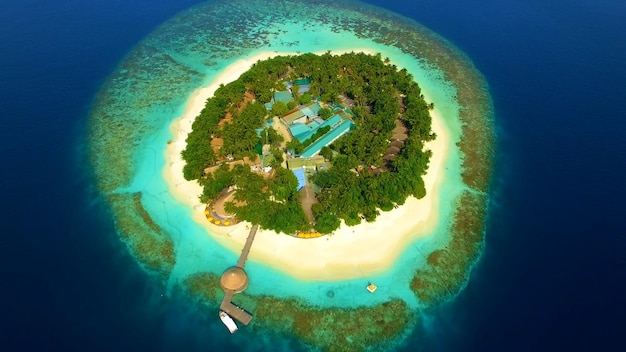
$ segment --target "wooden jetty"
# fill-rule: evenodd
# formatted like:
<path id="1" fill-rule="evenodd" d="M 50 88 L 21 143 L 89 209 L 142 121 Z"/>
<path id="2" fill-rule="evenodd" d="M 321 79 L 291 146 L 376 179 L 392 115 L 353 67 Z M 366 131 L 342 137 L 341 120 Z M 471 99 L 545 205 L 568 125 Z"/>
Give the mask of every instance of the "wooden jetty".
<path id="1" fill-rule="evenodd" d="M 257 231 L 259 227 L 259 225 L 254 225 L 251 229 L 248 237 L 244 246 L 242 250 L 242 252 L 238 261 L 237 266 L 243 269 L 244 266 L 248 256 L 253 242 Z"/>
<path id="2" fill-rule="evenodd" d="M 220 283 L 225 292 L 225 294 L 220 306 L 220 309 L 238 321 L 245 325 L 248 325 L 252 319 L 252 315 L 241 308 L 232 303 L 232 299 L 235 294 L 241 292 L 247 288 L 248 283 L 248 279 L 247 275 L 243 269 L 259 226 L 255 224 L 251 229 L 236 266 L 228 269 L 224 272 L 220 280 Z"/>
<path id="3" fill-rule="evenodd" d="M 226 291 L 225 295 L 220 306 L 220 309 L 225 312 L 233 318 L 245 325 L 248 325 L 252 319 L 252 315 L 247 312 L 241 308 L 237 306 L 232 303 L 232 299 L 235 291 Z"/>

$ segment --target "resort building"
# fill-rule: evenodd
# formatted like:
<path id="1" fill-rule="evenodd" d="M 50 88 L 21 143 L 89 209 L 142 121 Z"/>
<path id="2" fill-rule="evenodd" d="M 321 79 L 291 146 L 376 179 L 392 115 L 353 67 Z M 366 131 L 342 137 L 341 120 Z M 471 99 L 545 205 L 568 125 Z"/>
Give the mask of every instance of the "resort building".
<path id="1" fill-rule="evenodd" d="M 298 93 L 301 94 L 307 92 L 309 92 L 310 88 L 311 78 L 306 77 L 308 78 L 303 78 L 290 82 L 285 82 L 284 84 L 287 88 L 288 89 L 293 92 L 292 89 L 294 85 L 298 85 Z"/>
<path id="2" fill-rule="evenodd" d="M 274 92 L 274 102 L 281 101 L 286 104 L 293 100 L 293 99 L 292 95 L 290 91 L 278 91 Z"/>
<path id="3" fill-rule="evenodd" d="M 351 111 L 339 104 L 335 103 L 326 104 L 314 101 L 290 111 L 280 117 L 280 121 L 284 124 L 292 138 L 307 146 L 296 157 L 287 160 L 288 167 L 295 175 L 298 180 L 298 191 L 306 186 L 307 173 L 314 172 L 318 170 L 325 169 L 329 166 L 323 157 L 318 157 L 319 152 L 326 146 L 330 145 L 337 139 L 351 130 L 354 125 Z M 273 92 L 274 101 L 265 105 L 270 110 L 275 102 L 281 101 L 287 104 L 293 100 L 293 91 L 294 85 L 298 85 L 298 93 L 302 94 L 310 90 L 311 78 L 306 78 L 284 83 L 287 90 Z M 332 110 L 333 115 L 325 120 L 320 117 L 319 113 L 323 106 Z M 320 136 L 319 129 L 324 129 L 324 134 Z M 310 139 L 315 135 L 315 140 Z"/>
<path id="4" fill-rule="evenodd" d="M 329 162 L 324 159 L 324 157 L 319 155 L 309 158 L 291 158 L 287 160 L 287 168 L 291 170 L 304 167 L 307 168 L 322 170 L 329 167 Z"/>
<path id="5" fill-rule="evenodd" d="M 330 131 L 314 142 L 308 147 L 304 150 L 300 156 L 304 158 L 308 158 L 317 155 L 323 147 L 331 144 L 337 139 L 350 130 L 353 125 L 352 121 L 348 120 L 343 120 L 332 127 Z"/>
<path id="6" fill-rule="evenodd" d="M 310 139 L 320 128 L 329 127 L 329 131 L 311 144 L 302 152 L 301 157 L 308 158 L 318 154 L 323 147 L 328 145 L 350 130 L 354 124 L 349 115 L 342 111 L 339 111 L 325 121 L 316 115 L 322 107 L 317 103 L 313 103 L 305 106 L 284 116 L 281 120 L 288 128 L 291 135 L 301 143 Z"/>
<path id="7" fill-rule="evenodd" d="M 289 112 L 282 117 L 281 116 L 281 121 L 288 127 L 295 123 L 306 123 L 307 119 L 307 117 L 300 109 L 296 109 Z"/>
<path id="8" fill-rule="evenodd" d="M 225 271 L 220 279 L 220 284 L 224 291 L 232 291 L 236 293 L 243 292 L 248 286 L 249 281 L 247 276 L 244 270 L 240 267 L 234 266 Z"/>
<path id="9" fill-rule="evenodd" d="M 298 93 L 300 94 L 310 91 L 311 78 L 303 78 L 294 81 L 288 82 L 283 82 L 286 90 L 282 91 L 278 91 L 274 92 L 273 97 L 273 101 L 265 104 L 265 106 L 268 110 L 272 109 L 275 102 L 280 101 L 286 104 L 293 100 L 293 86 L 298 84 Z"/>

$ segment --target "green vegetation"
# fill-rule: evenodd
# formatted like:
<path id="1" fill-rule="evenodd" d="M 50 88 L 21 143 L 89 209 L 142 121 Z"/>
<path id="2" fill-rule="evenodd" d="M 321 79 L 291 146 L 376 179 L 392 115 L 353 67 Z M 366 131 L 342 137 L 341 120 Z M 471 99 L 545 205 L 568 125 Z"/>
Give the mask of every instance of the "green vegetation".
<path id="1" fill-rule="evenodd" d="M 328 108 L 324 107 L 320 109 L 318 113 L 321 118 L 325 120 L 331 117 L 333 114 L 332 110 Z"/>
<path id="2" fill-rule="evenodd" d="M 120 236 L 143 268 L 158 273 L 165 283 L 175 263 L 177 250 L 171 238 L 176 234 L 156 230 L 155 223 L 148 218 L 137 194 L 120 193 L 135 177 L 138 169 L 135 160 L 144 144 L 139 142 L 151 134 L 154 128 L 170 123 L 171 117 L 146 120 L 155 110 L 183 104 L 190 93 L 189 87 L 204 84 L 204 70 L 196 71 L 196 67 L 212 68 L 219 62 L 236 58 L 247 53 L 262 50 L 277 32 L 250 30 L 265 21 L 267 13 L 275 13 L 276 28 L 284 27 L 281 19 L 303 18 L 310 22 L 311 8 L 292 1 L 272 1 L 272 10 L 251 11 L 247 0 L 202 5 L 163 26 L 135 48 L 112 74 L 95 98 L 89 126 L 90 154 L 99 188 L 110 204 Z M 393 47 L 418 59 L 442 74 L 443 79 L 456 91 L 462 130 L 458 146 L 462 152 L 463 182 L 469 186 L 475 201 L 466 203 L 464 196 L 457 202 L 454 221 L 450 225 L 454 235 L 448 244 L 445 240 L 441 245 L 442 249 L 427 257 L 431 267 L 416 272 L 412 287 L 422 303 L 431 307 L 442 299 L 453 297 L 468 278 L 472 264 L 479 254 L 484 238 L 486 198 L 495 150 L 492 104 L 485 78 L 475 68 L 468 57 L 442 38 L 416 23 L 358 2 L 333 2 L 315 3 L 318 13 L 325 13 L 323 20 L 338 30 L 353 33 L 362 38 Z M 341 348 L 354 338 L 348 333 L 353 330 L 370 331 L 357 316 L 351 329 L 334 323 L 336 315 L 328 312 L 320 325 L 300 325 L 309 317 L 304 310 L 296 327 L 306 327 L 303 333 L 323 339 L 327 331 L 338 337 L 331 346 Z M 214 177 L 225 185 L 232 184 L 228 168 L 220 177 L 214 173 L 203 174 L 205 166 L 221 163 L 220 158 L 206 143 L 189 152 L 197 154 L 197 165 L 185 168 L 197 172 L 195 179 Z M 204 289 L 194 290 L 194 297 L 216 294 L 212 307 L 203 307 L 214 320 L 223 292 L 219 286 L 219 277 L 213 276 L 214 293 Z M 328 218 L 317 218 L 315 226 L 333 228 L 337 217 L 330 213 Z M 207 127 L 197 140 L 201 143 L 219 129 L 216 122 L 224 116 L 219 109 L 213 132 Z M 391 334 L 385 330 L 381 335 L 372 334 L 367 337 L 380 344 L 387 344 Z M 255 316 L 252 330 L 274 327 Z M 228 108 L 235 109 L 246 92 L 244 84 L 241 91 L 230 87 L 239 96 Z M 377 317 L 369 311 L 378 307 L 364 307 L 359 318 Z M 326 147 L 320 154 L 329 159 L 339 153 Z M 316 98 L 323 93 L 318 82 L 310 90 Z M 276 319 L 295 315 L 287 310 L 270 316 Z M 264 103 L 271 100 L 270 90 L 263 96 L 256 96 L 257 101 Z M 360 349 L 378 350 L 370 342 Z M 367 109 L 366 105 L 355 99 L 355 106 Z M 172 38 L 176 38 L 177 50 L 171 50 Z M 228 17 L 228 25 L 214 19 Z M 399 312 L 405 314 L 413 311 L 404 307 Z M 379 350 L 391 350 L 388 344 Z M 206 153 L 201 153 L 200 147 L 206 147 Z M 347 7 L 352 14 L 344 14 Z M 208 38 L 199 42 L 197 37 Z M 202 56 L 204 62 L 196 61 Z"/>
<path id="3" fill-rule="evenodd" d="M 300 104 L 308 103 L 316 94 L 323 106 L 318 115 L 326 120 L 334 113 L 324 103 L 338 102 L 351 109 L 356 128 L 323 150 L 322 156 L 333 161 L 333 168 L 315 174 L 310 180 L 321 189 L 316 195 L 318 201 L 312 208 L 315 218 L 314 229 L 327 234 L 339 227 L 341 218 L 348 225 L 357 225 L 361 220 L 374 221 L 380 210 L 391 210 L 394 204 L 402 204 L 408 196 L 422 197 L 426 194 L 422 177 L 427 170 L 430 152 L 423 150 L 424 142 L 433 139 L 429 106 L 424 100 L 419 87 L 408 72 L 383 62 L 379 54 L 374 56 L 358 53 L 335 56 L 328 53 L 322 55 L 281 56 L 257 63 L 236 81 L 219 88 L 193 124 L 193 130 L 187 138 L 187 147 L 182 155 L 186 162 L 184 173 L 185 179 L 198 181 L 204 188 L 202 200 L 207 201 L 217 196 L 221 190 L 229 186 L 236 186 L 235 202 L 226 204 L 226 210 L 245 220 L 279 232 L 291 233 L 312 228 L 312 224 L 307 222 L 298 200 L 297 181 L 293 174 L 280 166 L 283 151 L 279 149 L 281 138 L 273 128 L 263 130 L 260 139 L 255 131 L 262 127 L 269 114 L 263 104 L 271 100 L 273 91 L 284 89 L 283 82 L 292 81 L 300 77 L 309 77 L 311 81 L 308 93 L 299 94 L 299 85 L 292 85 L 294 100 L 286 104 L 276 101 L 270 113 L 280 116 Z M 250 170 L 249 166 L 225 164 L 227 160 L 256 159 L 255 147 L 261 144 L 272 144 L 268 158 L 274 168 L 273 174 L 263 176 Z M 301 152 L 330 129 L 325 126 L 303 144 L 294 139 L 286 143 L 286 149 Z M 211 145 L 214 139 L 221 139 L 223 145 L 216 154 Z M 391 147 L 392 138 L 397 146 Z M 219 168 L 206 169 L 221 164 Z"/>
<path id="4" fill-rule="evenodd" d="M 275 129 L 270 127 L 271 128 L 266 128 L 261 132 L 261 136 L 263 144 L 269 144 L 273 146 L 280 146 L 280 144 L 284 141 L 284 137 L 278 133 Z"/>
<path id="5" fill-rule="evenodd" d="M 255 147 L 260 141 L 256 134 L 256 129 L 263 126 L 265 116 L 267 111 L 264 105 L 256 103 L 250 103 L 245 105 L 240 113 L 233 114 L 233 122 L 224 124 L 219 133 L 222 138 L 224 143 L 220 151 L 220 156 L 225 156 L 230 155 L 236 159 L 241 159 L 245 157 L 256 158 L 255 153 Z M 209 141 L 205 139 L 205 143 Z"/>
<path id="6" fill-rule="evenodd" d="M 303 105 L 308 103 L 311 102 L 312 98 L 312 96 L 310 92 L 306 92 L 299 97 L 300 104 L 304 104 Z"/>
<path id="7" fill-rule="evenodd" d="M 307 230 L 311 228 L 299 203 L 297 189 L 298 182 L 295 176 L 291 171 L 281 167 L 275 169 L 273 177 L 266 181 L 263 176 L 251 171 L 248 166 L 238 165 L 232 169 L 233 182 L 237 187 L 237 191 L 234 196 L 237 206 L 233 203 L 226 203 L 226 210 L 231 213 L 254 224 L 259 224 L 265 228 L 279 232 L 294 233 L 300 230 Z"/>
<path id="8" fill-rule="evenodd" d="M 187 145 L 186 149 L 182 152 L 182 156 L 186 163 L 183 169 L 184 177 L 189 180 L 194 179 L 198 179 L 204 175 L 204 169 L 214 164 L 217 160 L 215 155 L 210 145 L 207 141 L 220 130 L 217 123 L 224 118 L 227 112 L 234 112 L 233 107 L 242 101 L 245 91 L 245 86 L 238 82 L 234 82 L 226 86 L 221 85 L 216 92 L 214 98 L 208 100 L 204 108 L 194 121 L 192 128 L 194 132 L 190 133 L 186 141 Z"/>
<path id="9" fill-rule="evenodd" d="M 273 106 L 272 109 L 272 113 L 277 116 L 283 115 L 289 111 L 288 107 L 287 106 L 284 102 L 280 101 L 276 101 Z"/>

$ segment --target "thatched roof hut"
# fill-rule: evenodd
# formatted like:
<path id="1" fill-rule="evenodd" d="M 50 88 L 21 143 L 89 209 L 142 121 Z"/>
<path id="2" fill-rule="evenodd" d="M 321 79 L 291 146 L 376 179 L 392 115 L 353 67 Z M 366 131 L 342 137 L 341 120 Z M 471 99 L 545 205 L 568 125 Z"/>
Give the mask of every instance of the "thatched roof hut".
<path id="1" fill-rule="evenodd" d="M 247 288 L 248 284 L 248 279 L 247 275 L 243 269 L 239 267 L 231 267 L 223 273 L 220 282 L 221 287 L 226 291 L 233 291 L 237 293 L 241 292 Z"/>

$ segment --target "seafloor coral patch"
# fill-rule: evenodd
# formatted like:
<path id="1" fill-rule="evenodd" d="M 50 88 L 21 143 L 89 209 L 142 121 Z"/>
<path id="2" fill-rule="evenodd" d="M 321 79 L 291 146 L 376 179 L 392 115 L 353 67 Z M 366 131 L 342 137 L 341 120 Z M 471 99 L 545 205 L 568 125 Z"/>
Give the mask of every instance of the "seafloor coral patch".
<path id="1" fill-rule="evenodd" d="M 175 255 L 173 242 L 169 236 L 165 235 L 159 226 L 155 224 L 141 203 L 141 193 L 137 192 L 132 194 L 115 194 L 109 195 L 109 199 L 116 221 L 118 229 L 125 243 L 142 264 L 149 270 L 158 274 L 161 278 L 166 279 L 169 275 L 175 264 Z M 133 208 L 136 211 L 128 211 Z"/>
<path id="2" fill-rule="evenodd" d="M 422 302 L 430 306 L 454 295 L 466 281 L 467 273 L 475 261 L 482 245 L 485 228 L 484 218 L 486 214 L 485 208 L 486 196 L 483 194 L 464 191 L 457 203 L 454 221 L 451 229 L 452 237 L 446 248 L 434 251 L 427 258 L 428 266 L 416 272 L 411 283 L 411 288 Z"/>
<path id="3" fill-rule="evenodd" d="M 317 11 L 299 1 L 286 0 L 266 1 L 233 0 L 202 4 L 182 13 L 160 27 L 129 54 L 106 82 L 95 100 L 90 125 L 91 155 L 99 187 L 109 202 L 121 237 L 136 258 L 147 270 L 167 280 L 176 263 L 176 249 L 170 234 L 162 229 L 143 206 L 141 193 L 120 193 L 120 189 L 132 183 L 151 136 L 168 124 L 193 90 L 205 83 L 205 73 L 215 66 L 258 50 L 274 50 L 272 45 L 300 47 L 298 40 L 284 31 L 285 21 L 302 18 L 302 31 L 315 31 L 321 27 L 331 27 L 334 33 L 348 32 L 375 42 L 395 47 L 417 58 L 448 82 L 460 107 L 459 116 L 463 125 L 461 137 L 457 144 L 462 154 L 462 180 L 469 188 L 458 197 L 450 227 L 450 240 L 426 257 L 427 265 L 416 273 L 409 286 L 426 308 L 455 295 L 466 281 L 473 264 L 479 256 L 484 240 L 488 187 L 491 175 L 494 147 L 492 106 L 485 80 L 467 57 L 443 38 L 413 21 L 377 7 L 350 1 L 313 0 L 309 2 Z M 266 296 L 251 296 L 244 293 L 235 296 L 235 302 L 254 312 L 253 329 L 269 329 L 296 334 L 303 342 L 330 351 L 335 343 L 343 350 L 360 350 L 400 340 L 420 318 L 419 312 L 410 309 L 403 300 L 394 299 L 380 306 L 349 309 L 328 309 L 311 306 L 294 298 L 278 298 Z M 215 312 L 223 294 L 216 274 L 200 273 L 187 278 L 183 285 L 191 295 L 210 305 Z M 270 307 L 282 314 L 271 314 Z M 228 22 L 215 20 L 228 17 Z"/>
<path id="4" fill-rule="evenodd" d="M 369 348 L 393 345 L 413 327 L 418 317 L 417 312 L 411 310 L 403 300 L 395 299 L 373 307 L 345 308 L 325 308 L 312 306 L 297 298 L 278 298 L 264 295 L 253 296 L 243 293 L 235 296 L 234 300 L 237 305 L 244 307 L 255 316 L 251 327 L 259 329 L 270 329 L 296 335 L 303 342 L 328 351 L 362 351 Z M 219 276 L 209 273 L 198 273 L 186 279 L 184 284 L 190 294 L 200 298 L 200 302 L 216 307 L 223 296 L 219 284 Z"/>

